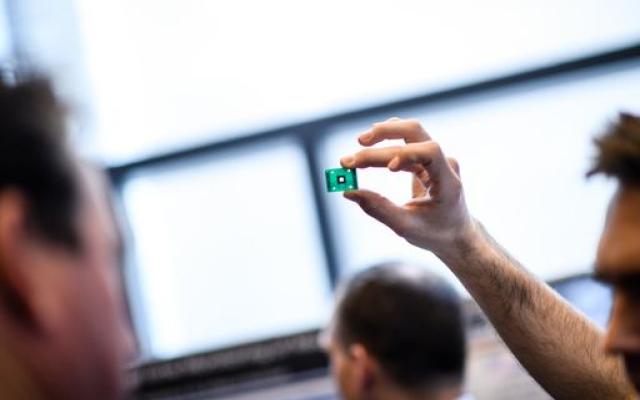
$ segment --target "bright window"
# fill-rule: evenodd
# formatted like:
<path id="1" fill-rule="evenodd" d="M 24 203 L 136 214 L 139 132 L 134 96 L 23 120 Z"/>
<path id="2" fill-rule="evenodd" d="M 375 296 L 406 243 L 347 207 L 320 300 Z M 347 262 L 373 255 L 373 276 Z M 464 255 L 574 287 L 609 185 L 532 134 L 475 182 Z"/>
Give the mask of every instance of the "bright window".
<path id="1" fill-rule="evenodd" d="M 0 0 L 0 64 L 10 60 L 11 54 L 11 41 L 10 37 L 9 26 L 7 22 L 6 6 L 4 1 Z"/>
<path id="2" fill-rule="evenodd" d="M 124 197 L 136 250 L 137 268 L 132 271 L 132 289 L 139 326 L 146 339 L 150 356 L 165 357 L 236 344 L 319 327 L 324 323 L 331 298 L 310 192 L 303 156 L 295 146 L 286 142 L 274 142 L 268 150 L 251 148 L 155 169 L 144 169 L 134 173 L 124 186 Z"/>

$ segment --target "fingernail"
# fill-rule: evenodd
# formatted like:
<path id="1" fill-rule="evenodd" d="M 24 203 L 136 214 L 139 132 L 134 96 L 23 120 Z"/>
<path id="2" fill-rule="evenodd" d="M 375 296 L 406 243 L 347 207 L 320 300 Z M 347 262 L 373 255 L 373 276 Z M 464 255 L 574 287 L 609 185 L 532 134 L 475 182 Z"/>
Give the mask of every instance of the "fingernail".
<path id="1" fill-rule="evenodd" d="M 368 142 L 373 138 L 373 134 L 371 133 L 367 133 L 360 136 L 360 140 L 361 144 L 363 142 L 367 143 Z"/>
<path id="2" fill-rule="evenodd" d="M 353 156 L 346 156 L 341 159 L 341 164 L 345 167 L 350 167 L 354 165 L 355 160 Z"/>
<path id="3" fill-rule="evenodd" d="M 357 202 L 357 200 L 358 198 L 356 193 L 352 191 L 350 192 L 345 192 L 343 193 L 343 197 L 350 201 Z"/>

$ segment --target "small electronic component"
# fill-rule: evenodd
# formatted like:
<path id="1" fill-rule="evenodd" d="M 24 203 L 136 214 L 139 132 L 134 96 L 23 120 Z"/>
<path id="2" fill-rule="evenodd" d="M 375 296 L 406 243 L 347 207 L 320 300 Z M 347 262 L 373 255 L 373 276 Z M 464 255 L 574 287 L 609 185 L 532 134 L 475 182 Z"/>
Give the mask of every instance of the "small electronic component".
<path id="1" fill-rule="evenodd" d="M 356 169 L 337 168 L 325 170 L 326 187 L 329 192 L 341 192 L 353 190 L 357 190 L 358 188 Z"/>

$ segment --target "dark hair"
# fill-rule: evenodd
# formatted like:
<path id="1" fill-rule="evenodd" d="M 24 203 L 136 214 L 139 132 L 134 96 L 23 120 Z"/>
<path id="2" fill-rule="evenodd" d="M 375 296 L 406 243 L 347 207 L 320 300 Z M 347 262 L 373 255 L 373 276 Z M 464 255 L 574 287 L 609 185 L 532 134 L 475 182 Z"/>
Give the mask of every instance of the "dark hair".
<path id="1" fill-rule="evenodd" d="M 593 165 L 587 175 L 589 176 L 600 173 L 617 178 L 622 184 L 629 185 L 640 186 L 640 118 L 627 113 L 621 113 L 617 121 L 615 121 L 603 135 L 595 139 L 595 142 L 598 152 Z"/>
<path id="2" fill-rule="evenodd" d="M 335 325 L 336 338 L 345 346 L 359 342 L 378 360 L 385 371 L 397 384 L 408 389 L 423 389 L 450 382 L 461 384 L 463 377 L 466 351 L 464 326 L 459 296 L 451 286 L 441 279 L 422 268 L 405 266 L 395 263 L 388 263 L 378 265 L 358 273 L 347 284 L 337 306 Z"/>
<path id="3" fill-rule="evenodd" d="M 74 219 L 78 198 L 77 178 L 74 167 L 66 145 L 64 123 L 65 115 L 56 99 L 50 84 L 47 80 L 40 78 L 30 78 L 12 85 L 4 81 L 0 82 L 0 191 L 14 189 L 23 195 L 27 202 L 29 228 L 46 239 L 75 249 L 79 245 Z"/>

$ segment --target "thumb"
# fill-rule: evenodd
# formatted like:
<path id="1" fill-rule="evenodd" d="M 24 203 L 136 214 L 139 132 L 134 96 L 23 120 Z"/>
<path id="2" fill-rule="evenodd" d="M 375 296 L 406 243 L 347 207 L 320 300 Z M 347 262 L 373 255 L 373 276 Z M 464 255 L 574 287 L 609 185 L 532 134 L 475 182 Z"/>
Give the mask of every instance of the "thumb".
<path id="1" fill-rule="evenodd" d="M 349 191 L 344 193 L 345 198 L 358 204 L 364 212 L 390 228 L 397 233 L 401 232 L 405 216 L 405 210 L 392 202 L 387 198 L 377 193 L 366 190 L 358 190 L 356 191 Z"/>

